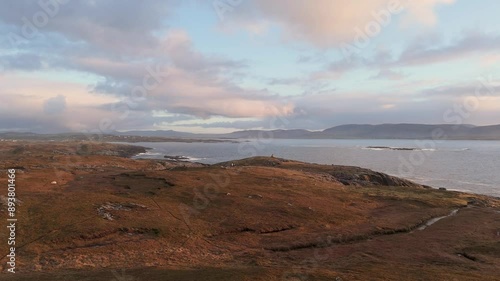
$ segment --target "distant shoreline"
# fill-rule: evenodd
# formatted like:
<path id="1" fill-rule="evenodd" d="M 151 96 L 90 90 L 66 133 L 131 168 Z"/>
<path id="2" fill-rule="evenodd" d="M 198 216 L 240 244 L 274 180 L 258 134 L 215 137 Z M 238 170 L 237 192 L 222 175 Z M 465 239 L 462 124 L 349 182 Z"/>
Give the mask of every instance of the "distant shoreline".
<path id="1" fill-rule="evenodd" d="M 244 130 L 225 133 L 192 133 L 169 130 L 157 130 L 100 132 L 93 134 L 87 134 L 76 132 L 45 134 L 39 134 L 27 132 L 6 132 L 0 133 L 0 139 L 19 139 L 34 140 L 38 139 L 51 140 L 63 140 L 67 139 L 74 140 L 120 141 L 131 142 L 160 142 L 165 141 L 188 142 L 214 142 L 235 141 L 247 139 L 388 139 L 401 140 L 405 139 L 416 140 L 485 140 L 500 141 L 500 125 L 479 126 L 469 125 L 441 124 L 432 125 L 424 124 L 412 124 L 403 123 L 399 124 L 381 124 L 377 125 L 363 124 L 353 124 L 336 126 L 319 131 L 303 129 Z"/>

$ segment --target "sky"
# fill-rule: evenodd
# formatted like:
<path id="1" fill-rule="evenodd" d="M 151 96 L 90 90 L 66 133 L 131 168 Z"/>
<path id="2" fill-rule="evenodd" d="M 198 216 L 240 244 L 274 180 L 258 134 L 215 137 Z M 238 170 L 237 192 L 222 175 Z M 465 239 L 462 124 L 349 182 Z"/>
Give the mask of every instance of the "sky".
<path id="1" fill-rule="evenodd" d="M 41 133 L 78 132 L 106 133 L 117 130 L 171 130 L 202 133 L 219 133 L 251 129 L 297 129 L 320 130 L 343 124 L 415 123 L 436 124 L 470 124 L 481 125 L 500 124 L 500 2 L 493 0 L 471 1 L 463 0 L 212 0 L 6 0 L 0 2 L 0 131 L 28 131 Z"/>

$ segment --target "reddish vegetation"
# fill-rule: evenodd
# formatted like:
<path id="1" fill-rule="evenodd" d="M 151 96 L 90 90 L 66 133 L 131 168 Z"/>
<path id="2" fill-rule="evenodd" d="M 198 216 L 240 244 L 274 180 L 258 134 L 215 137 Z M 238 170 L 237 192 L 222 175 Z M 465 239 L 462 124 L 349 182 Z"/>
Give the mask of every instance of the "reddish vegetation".
<path id="1" fill-rule="evenodd" d="M 22 202 L 18 212 L 18 273 L 12 275 L 0 274 L 0 280 L 112 280 L 118 274 L 126 274 L 130 280 L 497 280 L 500 275 L 500 201 L 490 197 L 431 189 L 397 178 L 355 167 L 317 165 L 266 157 L 252 158 L 209 166 L 156 160 L 133 160 L 125 157 L 141 151 L 141 148 L 121 145 L 71 142 L 48 143 L 1 142 L 0 147 L 0 169 L 17 168 L 18 197 Z M 457 214 L 443 219 L 422 230 L 416 229 L 430 219 L 446 215 L 458 208 Z M 1 173 L 0 182 L 6 182 L 6 173 Z M 1 232 L 0 241 L 6 241 L 6 234 Z M 3 204 L 0 215 L 7 217 Z M 5 242 L 1 247 L 5 253 L 8 247 Z"/>

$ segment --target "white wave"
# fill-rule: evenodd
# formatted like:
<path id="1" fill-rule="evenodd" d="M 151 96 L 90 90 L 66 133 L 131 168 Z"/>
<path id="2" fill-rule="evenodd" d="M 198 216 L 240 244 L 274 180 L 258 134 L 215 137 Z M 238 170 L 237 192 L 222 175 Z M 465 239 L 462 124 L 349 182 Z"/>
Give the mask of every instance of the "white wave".
<path id="1" fill-rule="evenodd" d="M 388 150 L 389 148 L 388 149 L 380 148 L 376 148 L 362 147 L 362 149 L 367 150 L 380 151 L 384 150 Z"/>
<path id="2" fill-rule="evenodd" d="M 493 186 L 492 184 L 480 183 L 476 182 L 472 182 L 456 180 L 454 182 L 470 185 L 481 186 L 489 187 Z"/>
<path id="3" fill-rule="evenodd" d="M 155 152 L 151 152 L 147 151 L 147 152 L 137 154 L 136 156 L 153 156 L 162 155 L 161 153 Z"/>
<path id="4" fill-rule="evenodd" d="M 441 149 L 434 148 L 430 148 L 410 147 L 362 147 L 360 148 L 366 150 L 381 151 L 385 150 L 404 151 L 427 151 L 431 152 L 440 151 L 446 151 L 459 152 L 471 150 L 468 148 L 461 148 L 453 149 L 439 148 Z"/>
<path id="5" fill-rule="evenodd" d="M 366 147 L 362 147 L 362 149 L 380 151 L 385 150 L 404 151 L 413 151 L 424 150 L 419 148 L 413 147 L 402 147 L 376 146 L 368 146 Z"/>
<path id="6" fill-rule="evenodd" d="M 185 157 L 190 161 L 199 161 L 207 158 L 201 158 L 189 156 L 183 156 L 181 157 Z"/>

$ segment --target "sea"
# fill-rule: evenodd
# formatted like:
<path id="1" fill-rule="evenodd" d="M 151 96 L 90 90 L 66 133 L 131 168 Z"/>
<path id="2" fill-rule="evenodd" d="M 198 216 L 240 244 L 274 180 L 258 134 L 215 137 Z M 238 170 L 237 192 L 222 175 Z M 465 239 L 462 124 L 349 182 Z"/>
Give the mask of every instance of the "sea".
<path id="1" fill-rule="evenodd" d="M 199 142 L 188 143 L 176 142 L 145 142 L 136 144 L 150 148 L 146 153 L 142 153 L 133 157 L 139 159 L 164 159 L 164 155 L 188 157 L 189 161 L 210 164 L 255 156 L 271 156 L 320 164 L 357 166 L 408 179 L 418 183 L 431 186 L 436 188 L 443 187 L 449 190 L 454 190 L 500 197 L 500 141 L 430 140 L 336 139 L 257 139 L 253 140 L 240 140 L 236 143 L 232 142 L 219 142 L 215 143 Z"/>

